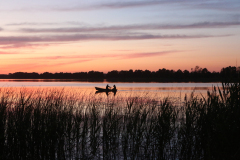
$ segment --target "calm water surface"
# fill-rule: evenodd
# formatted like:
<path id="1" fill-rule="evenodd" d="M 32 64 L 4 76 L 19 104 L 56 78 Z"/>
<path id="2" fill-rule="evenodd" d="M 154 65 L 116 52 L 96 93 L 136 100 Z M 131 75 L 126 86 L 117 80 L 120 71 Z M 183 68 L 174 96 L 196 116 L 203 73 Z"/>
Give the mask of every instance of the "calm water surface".
<path id="1" fill-rule="evenodd" d="M 186 95 L 190 95 L 188 94 L 194 93 L 194 95 L 201 95 L 205 96 L 208 90 L 212 91 L 212 86 L 221 87 L 221 83 L 123 83 L 119 82 L 115 83 L 105 82 L 90 82 L 68 81 L 64 81 L 46 80 L 48 81 L 40 80 L 19 80 L 5 79 L 0 81 L 0 88 L 7 87 L 14 88 L 18 87 L 45 88 L 66 88 L 74 90 L 82 91 L 84 92 L 95 93 L 95 87 L 106 87 L 107 83 L 110 86 L 116 85 L 118 90 L 117 95 L 143 95 L 147 94 L 151 96 L 170 97 L 180 97 L 181 99 Z"/>

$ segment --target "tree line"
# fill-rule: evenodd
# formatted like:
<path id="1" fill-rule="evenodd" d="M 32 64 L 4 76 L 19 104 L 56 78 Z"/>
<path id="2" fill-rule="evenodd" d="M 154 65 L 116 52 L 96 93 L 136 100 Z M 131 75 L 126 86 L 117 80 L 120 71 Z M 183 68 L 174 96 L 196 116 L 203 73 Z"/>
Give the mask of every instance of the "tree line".
<path id="1" fill-rule="evenodd" d="M 35 72 L 30 73 L 24 72 L 18 72 L 6 74 L 0 74 L 0 79 L 71 79 L 91 81 L 104 81 L 104 80 L 116 82 L 116 81 L 125 82 L 138 82 L 136 81 L 143 82 L 217 82 L 229 80 L 235 81 L 239 79 L 239 75 L 240 67 L 237 68 L 233 66 L 222 68 L 220 72 L 214 72 L 216 71 L 211 72 L 206 68 L 202 68 L 198 66 L 190 70 L 192 71 L 178 69 L 177 71 L 173 70 L 170 70 L 163 68 L 156 71 L 142 70 L 137 70 L 133 71 L 132 69 L 128 70 L 123 70 L 119 71 L 115 70 L 110 71 L 106 74 L 102 72 L 97 71 L 66 73 L 61 72 L 57 73 L 53 73 L 45 72 L 40 74 Z"/>

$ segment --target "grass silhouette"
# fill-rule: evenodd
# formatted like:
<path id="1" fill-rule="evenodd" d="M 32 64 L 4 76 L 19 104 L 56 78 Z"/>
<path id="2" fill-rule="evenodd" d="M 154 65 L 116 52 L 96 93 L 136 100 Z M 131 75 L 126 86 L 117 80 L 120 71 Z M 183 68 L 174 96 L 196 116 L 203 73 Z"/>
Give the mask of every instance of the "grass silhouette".
<path id="1" fill-rule="evenodd" d="M 0 94 L 0 159 L 92 159 L 203 159 L 238 159 L 240 152 L 240 87 L 239 83 L 225 83 L 222 89 L 214 87 L 212 91 L 208 91 L 207 97 L 186 97 L 184 102 L 180 106 L 175 104 L 168 97 L 160 101 L 150 97 L 137 97 L 131 96 L 122 98 L 112 97 L 104 98 L 86 94 L 78 95 L 65 90 L 43 89 L 34 90 L 23 88 L 17 91 L 12 88 L 2 88 Z"/>

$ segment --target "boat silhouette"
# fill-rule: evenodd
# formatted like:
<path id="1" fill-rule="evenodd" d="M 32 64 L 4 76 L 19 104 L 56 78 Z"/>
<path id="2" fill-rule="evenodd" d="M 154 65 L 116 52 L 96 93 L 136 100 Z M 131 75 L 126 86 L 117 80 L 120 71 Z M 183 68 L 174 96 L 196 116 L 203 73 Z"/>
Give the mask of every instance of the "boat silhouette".
<path id="1" fill-rule="evenodd" d="M 117 89 L 112 88 L 114 89 L 109 89 L 96 87 L 95 86 L 96 92 L 100 93 L 101 92 L 117 92 Z"/>

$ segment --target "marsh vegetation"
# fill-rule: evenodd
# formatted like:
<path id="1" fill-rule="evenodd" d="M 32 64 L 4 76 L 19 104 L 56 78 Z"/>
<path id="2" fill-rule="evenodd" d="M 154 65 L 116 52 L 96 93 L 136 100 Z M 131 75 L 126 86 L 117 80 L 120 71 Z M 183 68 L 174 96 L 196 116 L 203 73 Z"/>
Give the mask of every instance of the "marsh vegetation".
<path id="1" fill-rule="evenodd" d="M 138 96 L 116 97 L 112 96 L 106 97 L 87 94 L 78 94 L 61 89 L 39 89 L 35 90 L 24 88 L 17 90 L 13 88 L 1 88 L 0 97 L 0 159 L 99 159 L 198 159 L 238 159 L 240 152 L 240 87 L 239 83 L 223 84 L 222 89 L 213 87 L 212 91 L 208 91 L 207 96 L 197 96 L 192 95 L 188 97 L 181 104 L 173 102 L 170 98 L 158 99 L 146 96 Z"/>

